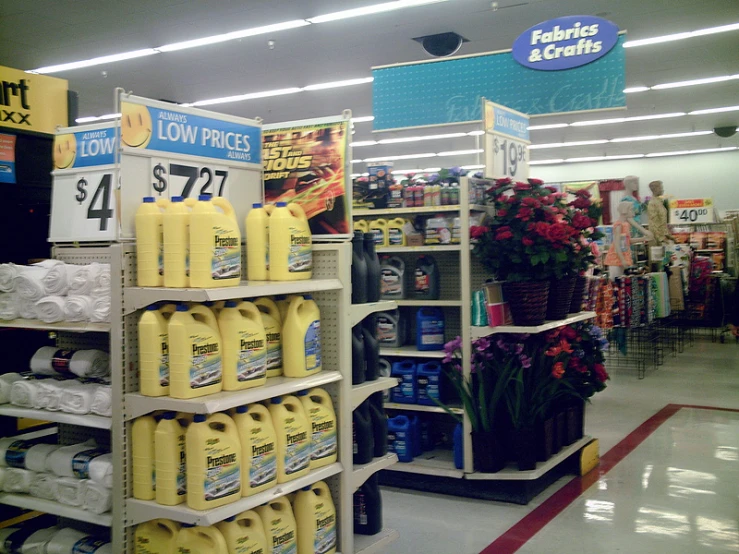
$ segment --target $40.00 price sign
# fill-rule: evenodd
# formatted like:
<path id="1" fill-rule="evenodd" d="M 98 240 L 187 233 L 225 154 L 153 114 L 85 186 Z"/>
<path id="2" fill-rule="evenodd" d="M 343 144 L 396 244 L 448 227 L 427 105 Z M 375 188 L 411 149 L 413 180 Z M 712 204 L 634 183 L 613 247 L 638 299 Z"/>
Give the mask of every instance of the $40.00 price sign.
<path id="1" fill-rule="evenodd" d="M 228 196 L 229 169 L 225 167 L 219 167 L 204 165 L 200 165 L 180 160 L 167 160 L 159 158 L 151 158 L 151 184 L 152 190 L 151 195 L 157 197 L 168 197 L 181 196 L 185 198 L 192 197 L 196 199 L 198 195 L 209 194 L 215 196 Z"/>

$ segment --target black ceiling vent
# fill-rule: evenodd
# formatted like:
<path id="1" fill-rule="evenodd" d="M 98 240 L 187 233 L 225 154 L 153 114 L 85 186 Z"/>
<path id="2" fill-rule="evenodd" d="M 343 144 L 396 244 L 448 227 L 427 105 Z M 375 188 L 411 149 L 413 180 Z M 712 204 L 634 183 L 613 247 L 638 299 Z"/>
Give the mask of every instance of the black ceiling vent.
<path id="1" fill-rule="evenodd" d="M 462 44 L 470 41 L 455 32 L 445 32 L 437 34 L 414 38 L 413 40 L 419 42 L 427 53 L 436 57 L 444 57 L 453 55 L 458 51 Z"/>

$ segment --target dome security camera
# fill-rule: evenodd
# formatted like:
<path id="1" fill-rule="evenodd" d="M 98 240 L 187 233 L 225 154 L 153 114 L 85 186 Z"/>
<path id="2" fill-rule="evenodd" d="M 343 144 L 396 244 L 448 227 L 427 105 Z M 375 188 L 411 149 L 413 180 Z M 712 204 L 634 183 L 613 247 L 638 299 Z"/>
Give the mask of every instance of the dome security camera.
<path id="1" fill-rule="evenodd" d="M 713 130 L 715 134 L 722 138 L 727 138 L 731 137 L 735 135 L 737 131 L 737 126 L 735 125 L 728 126 L 716 127 Z"/>
<path id="2" fill-rule="evenodd" d="M 456 53 L 464 42 L 469 40 L 454 32 L 445 32 L 432 35 L 414 38 L 413 40 L 419 42 L 427 53 L 436 57 L 445 57 L 450 56 Z"/>

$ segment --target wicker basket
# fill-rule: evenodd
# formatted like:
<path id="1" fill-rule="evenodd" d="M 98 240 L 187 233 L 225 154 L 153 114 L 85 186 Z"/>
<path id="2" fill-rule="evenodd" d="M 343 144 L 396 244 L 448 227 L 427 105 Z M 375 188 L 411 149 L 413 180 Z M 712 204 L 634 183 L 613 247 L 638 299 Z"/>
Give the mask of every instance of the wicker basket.
<path id="1" fill-rule="evenodd" d="M 549 281 L 532 281 L 528 282 L 507 282 L 503 283 L 503 291 L 506 302 L 508 302 L 515 325 L 522 326 L 535 326 L 543 324 L 546 318 L 547 301 L 550 285 Z"/>
<path id="2" fill-rule="evenodd" d="M 546 320 L 560 320 L 566 318 L 572 301 L 573 291 L 575 285 L 576 277 L 567 277 L 560 279 L 550 281 L 548 300 L 546 310 Z"/>
<path id="3" fill-rule="evenodd" d="M 570 314 L 579 313 L 582 309 L 587 283 L 587 278 L 583 276 L 578 276 L 577 275 L 571 303 L 569 309 Z"/>

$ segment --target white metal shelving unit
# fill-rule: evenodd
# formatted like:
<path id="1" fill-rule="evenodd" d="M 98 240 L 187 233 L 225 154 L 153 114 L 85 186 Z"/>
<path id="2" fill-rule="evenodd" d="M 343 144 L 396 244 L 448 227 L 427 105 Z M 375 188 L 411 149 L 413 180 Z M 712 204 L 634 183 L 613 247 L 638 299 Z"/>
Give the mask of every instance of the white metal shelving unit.
<path id="1" fill-rule="evenodd" d="M 351 400 L 352 404 L 352 410 L 356 409 L 357 407 L 374 393 L 389 389 L 395 387 L 398 382 L 398 378 L 388 377 L 378 377 L 378 379 L 371 381 L 367 381 L 361 384 L 352 386 L 352 396 Z"/>
<path id="2" fill-rule="evenodd" d="M 596 315 L 595 312 L 579 312 L 568 317 L 562 320 L 548 321 L 541 325 L 537 326 L 514 326 L 516 325 L 489 327 L 473 326 L 471 333 L 473 339 L 479 338 L 495 334 L 508 333 L 514 333 L 537 334 L 558 328 L 567 325 L 578 322 L 594 319 Z"/>
<path id="3" fill-rule="evenodd" d="M 97 429 L 111 429 L 112 423 L 112 418 L 92 414 L 82 415 L 19 407 L 13 405 L 7 404 L 5 405 L 0 405 L 0 416 L 5 416 L 19 418 L 25 418 L 79 426 Z"/>

